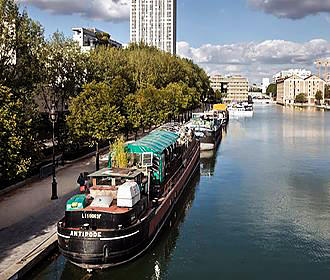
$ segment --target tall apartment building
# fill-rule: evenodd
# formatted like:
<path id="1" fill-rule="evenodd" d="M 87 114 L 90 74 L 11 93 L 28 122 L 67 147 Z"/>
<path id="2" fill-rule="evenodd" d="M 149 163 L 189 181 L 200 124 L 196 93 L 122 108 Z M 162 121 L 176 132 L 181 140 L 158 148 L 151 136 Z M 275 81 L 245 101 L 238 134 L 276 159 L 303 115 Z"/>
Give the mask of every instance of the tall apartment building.
<path id="1" fill-rule="evenodd" d="M 229 103 L 233 101 L 237 101 L 240 102 L 244 101 L 248 101 L 248 92 L 249 88 L 248 79 L 244 77 L 240 76 L 229 76 L 215 75 L 210 78 L 211 83 L 211 87 L 212 87 L 214 91 L 218 90 L 225 95 L 224 102 Z"/>
<path id="2" fill-rule="evenodd" d="M 73 40 L 77 42 L 83 52 L 89 51 L 93 49 L 100 43 L 98 37 L 97 38 L 98 33 L 101 34 L 107 34 L 108 38 L 107 39 L 107 44 L 110 46 L 120 48 L 122 47 L 122 44 L 112 39 L 111 38 L 110 34 L 95 28 L 84 28 L 81 27 L 77 28 L 72 28 L 73 33 Z"/>
<path id="3" fill-rule="evenodd" d="M 303 79 L 307 78 L 312 75 L 312 72 L 304 69 L 288 69 L 290 70 L 285 70 L 281 71 L 273 76 L 273 83 L 276 83 L 277 81 L 278 80 L 293 76 L 294 75 L 299 77 Z"/>
<path id="4" fill-rule="evenodd" d="M 176 0 L 131 0 L 130 19 L 130 41 L 133 43 L 138 43 L 143 42 L 151 46 L 154 46 L 164 51 L 176 54 Z"/>
<path id="5" fill-rule="evenodd" d="M 317 91 L 321 91 L 323 95 L 323 100 L 321 100 L 321 104 L 324 102 L 324 98 L 325 86 L 326 82 L 315 75 L 312 75 L 304 79 L 294 74 L 293 76 L 279 80 L 277 82 L 277 103 L 285 105 L 288 104 L 294 104 L 296 96 L 302 93 L 304 93 L 306 97 L 307 101 L 309 105 L 315 104 L 315 96 Z"/>

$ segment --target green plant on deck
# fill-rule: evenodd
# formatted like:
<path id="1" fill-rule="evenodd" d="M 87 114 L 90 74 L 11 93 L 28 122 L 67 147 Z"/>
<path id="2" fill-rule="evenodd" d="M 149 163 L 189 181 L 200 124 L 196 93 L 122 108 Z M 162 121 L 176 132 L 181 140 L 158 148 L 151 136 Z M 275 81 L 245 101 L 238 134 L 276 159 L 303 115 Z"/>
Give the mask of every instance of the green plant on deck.
<path id="1" fill-rule="evenodd" d="M 112 166 L 118 168 L 127 168 L 128 164 L 128 156 L 125 150 L 125 144 L 124 137 L 122 136 L 118 138 L 117 138 L 113 145 L 112 146 Z"/>

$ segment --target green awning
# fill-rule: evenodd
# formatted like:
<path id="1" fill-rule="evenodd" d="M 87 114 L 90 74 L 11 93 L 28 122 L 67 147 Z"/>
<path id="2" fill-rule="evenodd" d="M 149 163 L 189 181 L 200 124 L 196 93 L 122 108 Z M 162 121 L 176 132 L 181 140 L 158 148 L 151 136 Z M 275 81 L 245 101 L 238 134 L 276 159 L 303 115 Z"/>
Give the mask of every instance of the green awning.
<path id="1" fill-rule="evenodd" d="M 151 152 L 157 154 L 162 154 L 164 150 L 172 145 L 176 143 L 176 142 L 179 137 L 179 135 L 175 133 L 161 130 L 157 130 L 153 132 L 152 132 L 148 135 L 133 143 L 127 145 L 127 152 L 129 153 L 140 154 L 146 152 Z"/>

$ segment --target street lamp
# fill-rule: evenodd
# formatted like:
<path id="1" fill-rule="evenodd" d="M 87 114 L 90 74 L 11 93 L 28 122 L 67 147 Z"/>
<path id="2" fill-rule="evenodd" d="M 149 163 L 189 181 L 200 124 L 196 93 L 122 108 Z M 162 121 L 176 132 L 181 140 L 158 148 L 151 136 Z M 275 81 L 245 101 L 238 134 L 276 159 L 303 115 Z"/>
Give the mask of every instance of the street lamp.
<path id="1" fill-rule="evenodd" d="M 53 153 L 52 174 L 53 179 L 52 184 L 52 193 L 51 200 L 55 200 L 58 199 L 57 192 L 57 185 L 55 171 L 55 130 L 55 123 L 57 119 L 57 113 L 55 108 L 55 104 L 52 104 L 51 109 L 49 114 L 50 120 L 52 123 L 52 135 Z"/>

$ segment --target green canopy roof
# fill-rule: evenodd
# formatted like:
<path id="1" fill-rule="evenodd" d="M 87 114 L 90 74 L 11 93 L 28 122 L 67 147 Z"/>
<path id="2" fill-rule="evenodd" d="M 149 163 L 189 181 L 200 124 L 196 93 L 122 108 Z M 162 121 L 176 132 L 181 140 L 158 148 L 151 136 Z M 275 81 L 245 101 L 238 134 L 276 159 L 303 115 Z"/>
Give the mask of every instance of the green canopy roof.
<path id="1" fill-rule="evenodd" d="M 148 135 L 133 143 L 127 145 L 127 150 L 129 153 L 133 153 L 138 154 L 146 152 L 150 152 L 158 154 L 162 154 L 165 149 L 169 147 L 176 142 L 179 137 L 178 134 L 171 132 L 161 130 L 157 130 L 157 131 L 152 132 Z"/>

